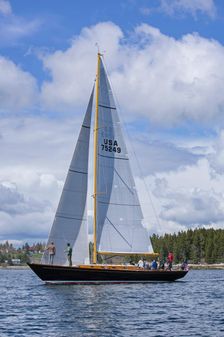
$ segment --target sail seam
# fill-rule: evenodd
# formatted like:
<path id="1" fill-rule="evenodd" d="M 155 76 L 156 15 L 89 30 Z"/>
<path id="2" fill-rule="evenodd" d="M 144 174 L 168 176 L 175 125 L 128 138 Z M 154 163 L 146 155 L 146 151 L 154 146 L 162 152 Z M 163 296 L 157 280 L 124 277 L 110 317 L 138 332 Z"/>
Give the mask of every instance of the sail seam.
<path id="1" fill-rule="evenodd" d="M 104 204 L 116 205 L 125 206 L 138 207 L 141 205 L 139 204 L 128 204 L 114 203 L 100 201 L 98 200 L 99 203 Z"/>
<path id="2" fill-rule="evenodd" d="M 114 157 L 103 155 L 102 156 L 99 152 L 98 154 L 99 156 L 108 158 L 113 159 L 127 160 L 129 160 L 129 158 L 118 157 Z"/>
<path id="3" fill-rule="evenodd" d="M 85 125 L 82 125 L 82 127 L 89 129 L 90 129 L 90 127 Z"/>
<path id="4" fill-rule="evenodd" d="M 89 173 L 87 172 L 79 171 L 71 169 L 69 169 L 69 171 L 81 174 L 83 174 L 87 175 Z"/>
<path id="5" fill-rule="evenodd" d="M 99 105 L 99 106 L 104 108 L 116 110 L 116 107 L 112 107 L 100 104 Z"/>
<path id="6" fill-rule="evenodd" d="M 56 214 L 55 217 L 63 218 L 66 219 L 70 219 L 79 220 L 86 221 L 86 219 L 84 218 L 79 218 L 67 216 L 64 216 Z"/>

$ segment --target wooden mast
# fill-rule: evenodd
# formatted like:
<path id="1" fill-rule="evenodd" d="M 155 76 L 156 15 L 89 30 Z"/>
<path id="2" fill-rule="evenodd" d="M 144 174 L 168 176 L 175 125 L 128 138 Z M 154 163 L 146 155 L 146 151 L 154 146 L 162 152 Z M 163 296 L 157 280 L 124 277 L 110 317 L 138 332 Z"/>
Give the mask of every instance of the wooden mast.
<path id="1" fill-rule="evenodd" d="M 97 73 L 96 78 L 96 106 L 95 113 L 94 134 L 94 163 L 93 176 L 94 184 L 93 189 L 94 187 L 93 195 L 94 199 L 93 228 L 93 263 L 96 264 L 97 262 L 97 241 L 96 236 L 97 216 L 97 165 L 98 145 L 98 121 L 99 101 L 99 86 L 100 66 L 100 59 L 101 55 L 98 51 Z"/>

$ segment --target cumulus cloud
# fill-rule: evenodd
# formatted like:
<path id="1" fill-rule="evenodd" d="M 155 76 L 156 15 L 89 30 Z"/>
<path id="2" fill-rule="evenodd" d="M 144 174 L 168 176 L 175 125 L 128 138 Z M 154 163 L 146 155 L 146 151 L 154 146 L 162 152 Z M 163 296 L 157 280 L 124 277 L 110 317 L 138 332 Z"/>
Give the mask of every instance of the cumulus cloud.
<path id="1" fill-rule="evenodd" d="M 11 46 L 17 44 L 21 39 L 25 37 L 30 36 L 38 31 L 43 23 L 39 19 L 35 19 L 27 21 L 22 17 L 16 16 L 13 12 L 10 2 L 6 0 L 0 0 L 0 13 L 2 16 L 0 22 L 0 46 Z"/>
<path id="2" fill-rule="evenodd" d="M 212 153 L 208 154 L 208 159 L 211 166 L 216 174 L 223 174 L 224 172 L 224 131 L 222 130 L 217 140 L 214 144 Z"/>
<path id="3" fill-rule="evenodd" d="M 166 188 L 162 189 L 162 193 L 161 197 L 166 200 L 163 206 L 163 209 L 160 214 L 160 217 L 164 220 L 172 221 L 186 226 L 188 227 L 192 227 L 212 224 L 220 222 L 224 220 L 223 209 L 223 196 L 216 193 L 212 190 L 203 190 L 196 188 L 183 189 L 178 191 L 172 190 L 166 186 Z M 157 195 L 159 189 L 157 187 Z M 158 181 L 157 184 L 161 184 Z"/>
<path id="4" fill-rule="evenodd" d="M 138 164 L 141 168 L 141 174 L 145 176 L 156 173 L 162 172 L 175 171 L 186 166 L 193 165 L 197 163 L 202 156 L 201 154 L 195 154 L 191 152 L 188 148 L 180 147 L 167 141 L 150 141 L 147 136 L 141 139 L 135 136 L 134 152 L 129 143 L 129 154 L 131 160 L 134 164 L 134 170 L 138 173 Z M 139 162 L 137 165 L 137 158 L 144 159 L 144 166 Z"/>
<path id="5" fill-rule="evenodd" d="M 79 106 L 88 100 L 95 74 L 96 58 L 95 42 L 98 41 L 102 50 L 106 50 L 105 57 L 106 63 L 115 95 L 127 118 L 133 119 L 141 116 L 157 123 L 175 125 L 188 121 L 203 122 L 208 125 L 211 120 L 218 124 L 223 122 L 221 118 L 224 108 L 224 99 L 222 93 L 224 89 L 223 79 L 224 59 L 224 47 L 216 41 L 203 38 L 197 34 L 188 34 L 179 39 L 175 39 L 163 34 L 157 29 L 146 24 L 140 25 L 128 36 L 124 36 L 119 27 L 111 23 L 102 23 L 83 30 L 80 35 L 74 39 L 70 48 L 64 52 L 60 51 L 42 57 L 45 68 L 51 74 L 51 80 L 43 83 L 42 90 L 42 102 L 44 107 L 64 111 Z"/>
<path id="6" fill-rule="evenodd" d="M 2 163 L 0 171 L 1 193 L 0 207 L 1 231 L 2 235 L 0 239 L 8 239 L 12 240 L 24 238 L 29 241 L 38 238 L 46 238 L 51 226 L 66 174 L 75 144 L 74 131 L 77 135 L 78 128 L 69 121 L 61 123 L 61 121 L 27 117 L 20 120 L 15 119 L 5 120 L 3 133 L 0 141 L 2 146 L 7 150 L 2 152 Z M 207 152 L 202 150 L 203 155 L 191 156 L 189 149 L 179 149 L 173 145 L 162 144 L 160 155 L 163 161 L 158 161 L 159 146 L 148 154 L 148 143 L 141 143 L 142 151 L 137 153 L 138 161 L 146 167 L 143 176 L 137 171 L 135 175 L 141 203 L 145 217 L 144 223 L 151 232 L 161 233 L 182 230 L 195 226 L 210 225 L 222 227 L 223 217 L 222 213 L 224 184 L 220 175 L 212 176 L 212 169 L 207 158 Z M 88 212 L 91 216 L 91 207 L 92 181 L 90 181 L 88 199 Z M 150 172 L 150 163 L 157 162 L 156 167 Z M 91 159 L 90 161 L 90 173 L 92 170 Z M 145 181 L 141 180 L 145 175 Z M 173 166 L 171 163 L 173 157 Z"/>
<path id="7" fill-rule="evenodd" d="M 117 101 L 122 108 L 122 112 L 126 120 L 134 120 L 141 117 L 159 124 L 175 126 L 191 121 L 210 126 L 212 121 L 214 126 L 223 124 L 224 99 L 222 93 L 224 89 L 223 79 L 224 59 L 224 47 L 216 41 L 203 38 L 197 34 L 188 34 L 179 39 L 175 39 L 163 34 L 157 29 L 149 25 L 144 24 L 139 26 L 126 37 L 119 27 L 112 23 L 101 23 L 82 30 L 79 36 L 74 37 L 69 48 L 64 51 L 57 51 L 51 54 L 42 54 L 41 58 L 46 72 L 50 74 L 50 80 L 43 82 L 41 89 L 41 104 L 43 109 L 63 112 L 74 111 L 74 109 L 81 109 L 87 102 L 94 82 L 96 70 L 96 41 L 102 51 L 106 50 L 105 61 Z M 1 101 L 0 106 L 1 110 L 19 110 L 29 106 L 38 100 L 38 92 L 36 82 L 32 75 L 22 70 L 11 61 L 1 57 L 0 62 L 1 73 L 0 80 Z"/>
<path id="8" fill-rule="evenodd" d="M 96 43 L 104 50 L 106 50 L 108 55 L 108 61 L 113 64 L 119 47 L 119 41 L 122 37 L 122 33 L 119 27 L 112 23 L 102 23 L 89 28 L 84 28 L 79 36 L 77 36 L 73 39 L 71 47 L 64 52 L 58 51 L 52 54 L 42 56 L 43 63 L 46 70 L 50 73 L 52 80 L 44 83 L 42 87 L 42 99 L 43 103 L 47 108 L 51 108 L 59 110 L 64 110 L 73 108 L 87 102 L 89 96 L 94 83 L 96 71 L 96 59 L 97 48 Z"/>
<path id="9" fill-rule="evenodd" d="M 53 215 L 51 211 L 44 210 L 44 212 L 28 212 L 23 214 L 19 214 L 15 216 L 5 212 L 0 212 L 0 229 L 1 233 L 0 238 L 1 241 L 8 240 L 10 241 L 15 240 L 21 240 L 25 241 L 36 240 L 45 240 L 49 232 L 49 225 L 52 221 L 52 215 Z"/>
<path id="10" fill-rule="evenodd" d="M 138 119 L 153 121 L 150 125 L 182 125 L 186 120 L 191 123 L 201 122 L 209 125 L 222 127 L 223 105 L 223 46 L 217 42 L 192 34 L 187 35 L 178 40 L 164 35 L 157 29 L 148 25 L 141 25 L 128 36 L 124 35 L 118 26 L 111 23 L 102 23 L 84 30 L 72 40 L 70 48 L 50 54 L 43 54 L 42 58 L 45 69 L 51 76 L 50 80 L 44 82 L 41 89 L 41 103 L 43 108 L 61 111 L 73 111 L 72 123 L 67 114 L 58 118 L 22 116 L 15 118 L 2 118 L 0 135 L 1 155 L 0 183 L 4 199 L 0 211 L 1 232 L 8 238 L 14 239 L 22 237 L 43 237 L 49 231 L 70 160 L 75 146 L 77 135 L 95 77 L 96 59 L 95 41 L 99 43 L 102 50 L 106 49 L 105 58 L 114 91 L 122 108 L 121 114 L 130 121 Z M 149 228 L 158 232 L 158 219 L 164 231 L 173 231 L 204 224 L 222 226 L 223 193 L 224 187 L 220 174 L 213 174 L 222 171 L 222 157 L 223 137 L 221 132 L 219 140 L 183 138 L 161 140 L 155 133 L 153 137 L 146 133 L 141 138 L 138 132 L 134 131 L 134 140 L 143 174 L 151 192 L 151 212 L 156 211 L 157 216 L 150 214 L 148 198 L 143 190 L 143 180 L 137 178 L 139 193 Z M 0 82 L 2 97 L 1 110 L 15 111 L 29 106 L 37 95 L 36 82 L 30 74 L 24 72 L 9 60 L 2 58 L 2 74 Z"/>
<path id="11" fill-rule="evenodd" d="M 3 181 L 4 172 L 0 171 L 0 233 L 0 240 L 13 240 L 22 238 L 26 240 L 34 238 L 39 238 L 46 239 L 47 236 L 54 217 L 57 197 L 61 190 L 61 184 L 57 181 L 55 177 L 46 177 L 46 175 L 36 173 L 36 177 L 35 186 L 29 175 L 29 170 L 23 172 L 17 168 L 17 176 L 12 174 L 12 170 L 8 172 L 8 178 L 12 180 L 13 183 L 8 180 Z M 25 173 L 27 178 L 26 182 L 18 179 L 23 177 Z M 31 173 L 34 177 L 34 172 Z"/>
<path id="12" fill-rule="evenodd" d="M 0 56 L 0 108 L 0 112 L 12 112 L 19 111 L 34 105 L 37 99 L 38 94 L 36 81 L 34 77 L 30 73 L 26 72 L 21 69 L 11 61 L 5 58 Z"/>
<path id="13" fill-rule="evenodd" d="M 28 238 L 33 236 L 37 236 L 45 238 L 47 234 L 49 229 L 49 225 L 47 222 L 52 216 L 52 211 L 50 203 L 46 202 L 46 200 L 37 200 L 35 196 L 31 196 L 27 197 L 23 193 L 19 192 L 15 183 L 11 184 L 7 182 L 1 182 L 0 185 L 0 240 L 9 239 L 13 239 L 18 238 L 22 236 Z"/>
<path id="14" fill-rule="evenodd" d="M 0 36 L 1 39 L 0 44 L 2 46 L 10 46 L 16 44 L 23 38 L 31 35 L 37 32 L 40 28 L 42 24 L 40 21 L 35 19 L 32 21 L 27 22 L 22 18 L 17 17 L 13 15 L 11 16 L 7 16 L 4 20 L 0 22 L 0 29 L 1 27 Z"/>
<path id="15" fill-rule="evenodd" d="M 35 173 L 44 174 L 45 183 L 42 185 L 51 184 L 50 174 L 57 175 L 61 178 L 65 175 L 61 175 L 68 166 L 72 156 L 82 120 L 74 114 L 73 118 L 58 119 L 45 116 L 12 116 L 1 118 L 0 123 L 1 167 L 2 179 L 7 181 L 11 174 L 12 180 L 17 177 L 17 169 L 25 174 L 19 178 L 17 182 L 21 181 L 25 184 L 26 180 L 35 184 L 37 178 Z"/>
<path id="16" fill-rule="evenodd" d="M 27 198 L 25 198 L 23 194 L 18 192 L 18 191 L 15 184 L 11 184 L 11 185 L 4 182 L 0 184 L 0 212 L 3 212 L 8 213 L 12 215 L 19 214 L 24 214 L 24 213 L 40 211 L 44 209 L 44 207 L 47 207 L 46 202 L 46 201 L 43 203 L 44 200 L 40 202 L 31 197 Z"/>
<path id="17" fill-rule="evenodd" d="M 222 72 L 224 50 L 223 46 L 215 41 L 205 39 L 196 34 L 191 34 L 184 36 L 179 40 L 161 34 L 159 30 L 147 25 L 142 25 L 136 29 L 136 35 L 138 38 L 140 50 L 130 53 L 128 57 L 122 71 L 112 74 L 112 81 L 116 84 L 116 88 L 121 106 L 131 113 L 141 114 L 157 122 L 167 124 L 174 124 L 189 120 L 207 122 L 218 118 L 222 115 L 224 107 L 224 100 L 221 93 L 223 89 Z"/>
<path id="18" fill-rule="evenodd" d="M 0 0 L 0 13 L 2 13 L 4 15 L 10 15 L 12 12 L 11 6 L 9 1 L 5 0 Z"/>
<path id="19" fill-rule="evenodd" d="M 39 117 L 33 118 L 29 117 L 23 118 L 13 117 L 1 119 L 0 127 L 1 131 L 0 143 L 1 149 L 0 188 L 0 239 L 7 239 L 11 240 L 24 238 L 24 240 L 35 238 L 39 238 L 46 239 L 51 225 L 60 195 L 66 173 L 66 169 L 69 165 L 74 148 L 76 127 L 71 121 L 62 125 L 60 121 L 47 119 Z"/>
<path id="20" fill-rule="evenodd" d="M 219 176 L 212 176 L 212 169 L 206 157 L 200 159 L 194 165 L 182 167 L 177 171 L 158 173 L 145 178 L 145 185 L 141 179 L 136 180 L 140 193 L 140 197 L 148 226 L 150 230 L 162 233 L 166 231 L 170 232 L 203 226 L 213 226 L 219 228 L 223 228 L 224 215 L 223 217 L 224 197 L 223 191 L 224 189 L 224 183 Z"/>
<path id="21" fill-rule="evenodd" d="M 160 9 L 164 12 L 169 15 L 179 14 L 183 14 L 184 13 L 189 14 L 196 18 L 198 13 L 201 13 L 209 16 L 212 18 L 214 18 L 216 14 L 216 8 L 215 4 L 213 0 L 160 0 Z"/>

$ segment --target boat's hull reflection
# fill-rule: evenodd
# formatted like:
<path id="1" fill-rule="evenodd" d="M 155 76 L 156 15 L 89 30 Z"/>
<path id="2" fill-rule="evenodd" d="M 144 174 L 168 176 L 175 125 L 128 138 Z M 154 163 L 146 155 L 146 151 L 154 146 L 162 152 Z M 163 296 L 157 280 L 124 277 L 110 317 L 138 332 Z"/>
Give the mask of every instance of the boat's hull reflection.
<path id="1" fill-rule="evenodd" d="M 183 278 L 187 273 L 187 271 L 176 270 L 172 271 L 154 270 L 147 270 L 135 268 L 116 267 L 118 266 L 111 267 L 93 266 L 95 265 L 84 267 L 86 266 L 74 266 L 70 267 L 66 266 L 48 265 L 30 263 L 29 266 L 36 274 L 41 280 L 47 283 L 66 284 L 89 284 L 112 283 L 126 283 L 141 282 L 164 281 L 174 281 L 178 279 Z"/>

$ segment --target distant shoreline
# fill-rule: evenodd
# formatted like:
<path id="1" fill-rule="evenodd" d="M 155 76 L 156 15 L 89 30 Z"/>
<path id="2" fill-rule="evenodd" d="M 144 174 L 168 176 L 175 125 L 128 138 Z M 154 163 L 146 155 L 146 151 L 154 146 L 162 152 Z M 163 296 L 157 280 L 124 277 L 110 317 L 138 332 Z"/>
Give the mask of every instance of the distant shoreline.
<path id="1" fill-rule="evenodd" d="M 220 263 L 218 264 L 188 264 L 190 270 L 224 270 L 224 263 Z M 4 266 L 0 265 L 0 269 L 15 270 L 24 270 L 29 269 L 28 265 L 10 266 Z M 178 267 L 180 267 L 180 265 L 174 265 L 174 269 Z"/>
<path id="2" fill-rule="evenodd" d="M 223 270 L 224 268 L 224 263 L 220 263 L 218 264 L 188 264 L 189 268 L 190 269 L 194 270 L 213 269 Z"/>
<path id="3" fill-rule="evenodd" d="M 21 270 L 30 268 L 26 265 L 12 266 L 4 266 L 0 265 L 0 269 L 15 270 L 19 270 L 20 269 Z"/>

